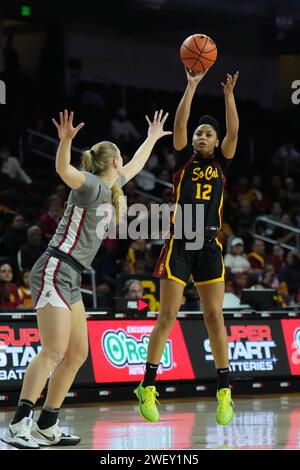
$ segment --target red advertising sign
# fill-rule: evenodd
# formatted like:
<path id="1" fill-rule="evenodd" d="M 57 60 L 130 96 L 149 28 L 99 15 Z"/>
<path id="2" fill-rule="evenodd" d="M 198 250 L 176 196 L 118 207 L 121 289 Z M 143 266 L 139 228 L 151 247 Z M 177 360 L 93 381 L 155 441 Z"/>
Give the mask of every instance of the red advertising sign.
<path id="1" fill-rule="evenodd" d="M 41 349 L 39 332 L 36 326 L 36 324 L 23 322 L 9 322 L 5 323 L 0 323 L 0 386 L 14 386 L 20 384 L 24 376 L 27 367 L 32 360 L 38 353 Z"/>
<path id="2" fill-rule="evenodd" d="M 282 319 L 281 321 L 282 329 L 286 346 L 286 349 L 290 367 L 291 375 L 300 375 L 300 319 Z"/>
<path id="3" fill-rule="evenodd" d="M 155 321 L 143 320 L 114 320 L 110 321 L 92 321 L 88 323 L 91 354 L 93 365 L 95 380 L 96 383 L 122 382 L 137 382 L 143 379 L 144 371 L 144 367 L 147 357 L 147 349 L 151 332 L 155 324 Z M 179 322 L 176 321 L 163 353 L 157 376 L 157 380 L 171 380 L 194 379 L 195 375 L 191 363 L 185 342 Z"/>

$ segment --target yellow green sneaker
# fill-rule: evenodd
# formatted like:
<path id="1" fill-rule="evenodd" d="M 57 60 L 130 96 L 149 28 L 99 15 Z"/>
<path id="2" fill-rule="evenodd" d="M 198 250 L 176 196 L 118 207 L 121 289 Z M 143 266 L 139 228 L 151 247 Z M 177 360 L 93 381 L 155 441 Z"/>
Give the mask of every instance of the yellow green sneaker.
<path id="1" fill-rule="evenodd" d="M 229 425 L 232 420 L 234 415 L 234 411 L 233 408 L 234 404 L 231 398 L 231 389 L 229 388 L 223 388 L 219 390 L 218 389 L 216 397 L 217 395 L 218 404 L 216 412 L 216 420 L 219 425 Z"/>
<path id="2" fill-rule="evenodd" d="M 151 422 L 155 422 L 159 421 L 159 413 L 157 409 L 156 403 L 160 404 L 159 403 L 156 397 L 160 395 L 157 393 L 155 386 L 149 386 L 143 387 L 141 382 L 140 384 L 134 391 L 136 395 L 139 400 L 139 411 L 141 416 L 146 420 Z"/>

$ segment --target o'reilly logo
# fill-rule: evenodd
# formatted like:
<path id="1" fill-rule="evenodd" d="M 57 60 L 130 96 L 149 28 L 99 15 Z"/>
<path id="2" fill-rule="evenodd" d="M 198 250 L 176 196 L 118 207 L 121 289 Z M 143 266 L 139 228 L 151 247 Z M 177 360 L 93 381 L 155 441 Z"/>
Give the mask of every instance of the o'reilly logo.
<path id="1" fill-rule="evenodd" d="M 124 330 L 120 329 L 116 331 L 110 330 L 103 335 L 102 340 L 103 351 L 108 361 L 114 366 L 120 368 L 128 366 L 135 366 L 145 364 L 147 357 L 147 350 L 150 336 L 144 335 L 139 339 L 129 335 Z M 172 369 L 172 344 L 171 340 L 168 340 L 162 356 L 161 365 L 164 370 Z"/>
<path id="2" fill-rule="evenodd" d="M 0 80 L 0 104 L 6 104 L 6 86 L 4 81 Z"/>

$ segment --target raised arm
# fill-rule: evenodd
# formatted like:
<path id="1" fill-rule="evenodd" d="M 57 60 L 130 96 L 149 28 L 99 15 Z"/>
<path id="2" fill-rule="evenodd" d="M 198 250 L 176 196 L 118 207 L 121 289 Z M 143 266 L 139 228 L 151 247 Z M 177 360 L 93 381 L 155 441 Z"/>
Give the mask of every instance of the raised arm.
<path id="1" fill-rule="evenodd" d="M 147 115 L 146 118 L 149 126 L 148 131 L 148 135 L 146 139 L 136 152 L 130 162 L 124 166 L 122 170 L 122 174 L 126 177 L 126 183 L 136 176 L 143 168 L 147 161 L 156 142 L 163 136 L 172 134 L 172 131 L 163 131 L 163 126 L 168 116 L 168 112 L 163 116 L 163 110 L 160 110 L 160 112 L 156 111 L 152 123 Z"/>
<path id="2" fill-rule="evenodd" d="M 192 75 L 186 68 L 187 79 L 188 81 L 186 89 L 182 98 L 179 104 L 176 112 L 174 125 L 173 144 L 175 149 L 179 151 L 183 149 L 187 144 L 187 124 L 189 119 L 191 106 L 192 101 L 198 85 L 203 78 L 207 74 L 208 69 L 204 72 L 194 75 Z"/>
<path id="3" fill-rule="evenodd" d="M 73 138 L 75 137 L 77 133 L 84 125 L 84 123 L 80 123 L 75 129 L 73 126 L 73 120 L 74 114 L 72 111 L 69 116 L 66 109 L 64 113 L 60 112 L 60 125 L 53 117 L 52 121 L 58 131 L 58 135 L 60 140 L 60 143 L 57 151 L 55 165 L 56 171 L 64 182 L 72 189 L 79 189 L 85 181 L 85 174 L 70 164 L 71 158 L 71 147 Z"/>
<path id="4" fill-rule="evenodd" d="M 233 159 L 236 149 L 238 138 L 239 120 L 235 100 L 233 91 L 237 80 L 239 75 L 238 71 L 232 76 L 228 73 L 226 83 L 221 83 L 224 92 L 226 115 L 226 127 L 227 131 L 222 143 L 221 148 L 223 156 L 228 159 Z"/>

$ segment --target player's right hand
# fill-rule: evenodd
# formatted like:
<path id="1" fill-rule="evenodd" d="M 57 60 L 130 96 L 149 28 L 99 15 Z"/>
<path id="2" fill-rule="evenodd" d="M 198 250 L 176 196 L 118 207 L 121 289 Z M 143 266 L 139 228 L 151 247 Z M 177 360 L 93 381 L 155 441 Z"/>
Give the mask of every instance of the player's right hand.
<path id="1" fill-rule="evenodd" d="M 185 68 L 186 73 L 187 77 L 188 83 L 193 86 L 197 86 L 207 73 L 209 69 L 207 69 L 203 72 L 194 73 L 191 69 Z"/>
<path id="2" fill-rule="evenodd" d="M 53 124 L 54 124 L 58 131 L 58 135 L 60 140 L 69 139 L 73 139 L 76 135 L 79 130 L 84 126 L 83 122 L 78 125 L 78 126 L 74 128 L 73 125 L 73 120 L 74 114 L 73 110 L 68 116 L 68 111 L 64 109 L 64 113 L 60 112 L 59 114 L 60 118 L 60 125 L 53 117 L 52 120 Z"/>

